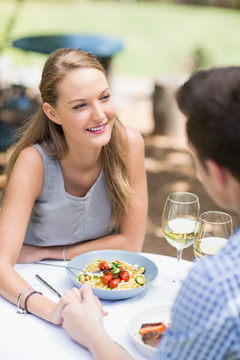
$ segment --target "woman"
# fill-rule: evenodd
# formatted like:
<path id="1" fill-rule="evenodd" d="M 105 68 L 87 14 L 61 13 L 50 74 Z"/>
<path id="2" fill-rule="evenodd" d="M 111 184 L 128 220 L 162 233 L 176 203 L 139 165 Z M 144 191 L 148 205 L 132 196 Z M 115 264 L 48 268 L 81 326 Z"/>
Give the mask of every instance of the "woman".
<path id="1" fill-rule="evenodd" d="M 50 55 L 44 67 L 40 87 L 42 105 L 37 114 L 26 123 L 7 167 L 8 185 L 0 216 L 0 291 L 3 296 L 13 303 L 19 302 L 19 308 L 23 308 L 27 298 L 27 310 L 49 321 L 61 323 L 60 309 L 64 300 L 57 306 L 31 290 L 23 291 L 30 286 L 12 269 L 15 262 L 23 263 L 42 260 L 47 258 L 68 260 L 79 254 L 98 249 L 121 249 L 140 252 L 144 240 L 147 212 L 147 195 L 146 176 L 144 168 L 144 145 L 142 137 L 136 130 L 123 126 L 117 118 L 103 67 L 91 54 L 78 50 L 64 48 L 56 51 Z"/>

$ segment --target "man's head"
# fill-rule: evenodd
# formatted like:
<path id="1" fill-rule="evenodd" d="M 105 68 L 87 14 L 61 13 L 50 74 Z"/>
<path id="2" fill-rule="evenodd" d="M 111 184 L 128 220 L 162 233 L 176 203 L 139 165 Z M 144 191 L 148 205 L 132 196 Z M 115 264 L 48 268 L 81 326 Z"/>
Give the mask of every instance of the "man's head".
<path id="1" fill-rule="evenodd" d="M 194 147 L 200 160 L 204 167 L 206 159 L 211 159 L 217 164 L 229 170 L 240 184 L 240 87 L 240 67 L 225 67 L 196 72 L 180 89 L 177 96 L 178 105 L 181 110 L 187 117 L 187 134 L 190 142 Z"/>

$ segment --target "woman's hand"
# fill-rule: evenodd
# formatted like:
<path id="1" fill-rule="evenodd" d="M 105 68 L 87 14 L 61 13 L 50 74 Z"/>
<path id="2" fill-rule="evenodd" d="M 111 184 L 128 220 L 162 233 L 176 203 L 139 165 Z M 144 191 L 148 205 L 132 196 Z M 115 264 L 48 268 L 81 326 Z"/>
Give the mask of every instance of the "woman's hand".
<path id="1" fill-rule="evenodd" d="M 27 245 L 23 245 L 20 252 L 16 262 L 19 263 L 24 263 L 37 262 L 42 260 L 45 258 L 44 254 L 44 250 L 45 248 L 35 246 Z"/>
<path id="2" fill-rule="evenodd" d="M 63 250 L 63 246 L 55 246 L 43 247 L 28 245 L 22 245 L 22 247 L 17 259 L 16 263 L 24 263 L 37 262 L 46 259 L 50 259 L 63 260 L 63 254 L 62 256 Z"/>
<path id="3" fill-rule="evenodd" d="M 59 302 L 56 306 L 52 313 L 52 322 L 55 324 L 62 324 L 63 320 L 62 313 L 65 307 L 71 304 L 75 304 L 77 305 L 82 303 L 83 299 L 83 297 L 82 293 L 84 290 L 76 288 L 72 288 L 72 289 L 65 292 L 62 296 Z M 92 297 L 96 307 L 97 307 L 102 316 L 108 315 L 107 314 L 106 310 L 105 312 L 100 301 L 96 296 L 92 294 Z M 84 313 L 83 316 L 84 318 Z"/>
<path id="4" fill-rule="evenodd" d="M 77 288 L 72 288 L 72 289 L 65 292 L 60 299 L 60 300 L 52 313 L 52 321 L 53 323 L 58 325 L 62 324 L 63 319 L 62 316 L 62 312 L 64 308 L 66 305 L 76 303 L 76 304 L 80 303 L 81 299 L 81 295 L 79 289 Z"/>

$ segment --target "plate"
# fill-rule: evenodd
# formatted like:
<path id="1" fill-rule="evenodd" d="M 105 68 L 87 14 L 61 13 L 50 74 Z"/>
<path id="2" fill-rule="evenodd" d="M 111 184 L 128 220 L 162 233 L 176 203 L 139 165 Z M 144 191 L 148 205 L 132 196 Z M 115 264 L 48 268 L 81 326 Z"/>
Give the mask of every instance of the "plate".
<path id="1" fill-rule="evenodd" d="M 133 316 L 128 325 L 128 332 L 130 336 L 132 341 L 139 352 L 147 358 L 152 358 L 157 351 L 157 349 L 148 345 L 144 344 L 139 333 L 140 328 L 143 323 L 156 322 L 165 321 L 170 322 L 170 316 L 171 308 L 173 304 L 171 303 L 166 303 L 156 306 L 147 308 L 138 313 Z"/>
<path id="2" fill-rule="evenodd" d="M 112 290 L 98 289 L 92 288 L 94 294 L 101 299 L 108 300 L 118 300 L 130 298 L 138 295 L 142 293 L 148 289 L 156 278 L 158 274 L 158 269 L 155 263 L 146 257 L 137 253 L 127 251 L 119 250 L 101 250 L 85 253 L 77 256 L 68 262 L 67 268 L 67 274 L 77 287 L 81 287 L 83 285 L 77 281 L 77 277 L 80 272 L 73 270 L 69 269 L 68 267 L 75 267 L 83 269 L 93 260 L 100 259 L 108 261 L 120 260 L 128 263 L 134 265 L 144 266 L 146 269 L 144 276 L 146 281 L 145 285 L 134 289 L 120 290 Z"/>

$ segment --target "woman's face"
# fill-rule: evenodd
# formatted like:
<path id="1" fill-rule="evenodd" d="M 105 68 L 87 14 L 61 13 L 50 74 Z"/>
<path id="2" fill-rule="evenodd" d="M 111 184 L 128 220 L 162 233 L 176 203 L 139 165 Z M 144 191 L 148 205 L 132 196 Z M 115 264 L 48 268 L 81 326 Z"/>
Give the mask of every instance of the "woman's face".
<path id="1" fill-rule="evenodd" d="M 115 110 L 106 78 L 103 72 L 93 68 L 75 70 L 64 77 L 58 85 L 59 98 L 55 109 L 56 122 L 61 125 L 65 135 L 66 140 L 69 146 L 73 142 L 84 146 L 97 147 L 103 146 L 109 142 L 111 135 L 115 114 Z"/>

